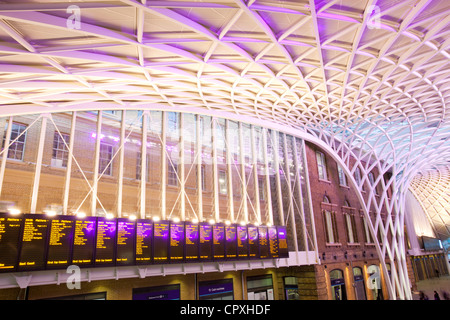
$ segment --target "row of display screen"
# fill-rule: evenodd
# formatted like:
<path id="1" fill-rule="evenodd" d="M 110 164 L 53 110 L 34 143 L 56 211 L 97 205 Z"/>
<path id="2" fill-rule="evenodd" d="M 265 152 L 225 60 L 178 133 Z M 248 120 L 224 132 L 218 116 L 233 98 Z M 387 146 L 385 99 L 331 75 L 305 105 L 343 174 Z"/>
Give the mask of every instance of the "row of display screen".
<path id="1" fill-rule="evenodd" d="M 130 220 L 125 218 L 109 219 L 98 217 L 79 218 L 72 216 L 60 216 L 50 217 L 38 214 L 25 214 L 18 216 L 0 213 L 0 272 L 27 271 L 49 269 L 61 269 L 73 264 L 80 267 L 136 265 L 244 259 L 272 259 L 288 257 L 288 250 L 286 234 L 286 228 L 281 226 L 251 226 L 200 223 L 161 221 L 156 221 L 145 219 Z"/>

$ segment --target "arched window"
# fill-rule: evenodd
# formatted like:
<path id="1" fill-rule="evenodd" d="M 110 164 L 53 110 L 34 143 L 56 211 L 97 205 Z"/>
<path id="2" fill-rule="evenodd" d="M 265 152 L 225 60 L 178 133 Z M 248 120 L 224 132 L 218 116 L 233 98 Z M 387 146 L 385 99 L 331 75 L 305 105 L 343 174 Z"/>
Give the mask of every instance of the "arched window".
<path id="1" fill-rule="evenodd" d="M 335 213 L 332 209 L 331 203 L 329 198 L 326 196 L 324 196 L 323 201 L 324 206 L 323 207 L 323 215 L 325 230 L 326 238 L 326 242 L 329 244 L 333 244 L 338 242 L 338 234 L 337 230 L 336 217 Z"/>
<path id="2" fill-rule="evenodd" d="M 354 267 L 353 270 L 353 275 L 354 283 L 356 298 L 358 300 L 366 300 L 366 295 L 363 275 L 362 268 L 358 267 Z"/>
<path id="3" fill-rule="evenodd" d="M 346 300 L 346 293 L 344 275 L 343 271 L 339 269 L 335 269 L 330 272 L 330 279 L 332 298 L 334 300 Z"/>
<path id="4" fill-rule="evenodd" d="M 352 209 L 348 200 L 345 200 L 344 205 L 342 209 L 344 214 L 346 230 L 347 232 L 347 237 L 348 243 L 357 243 L 358 241 L 355 218 L 354 213 L 354 209 Z"/>

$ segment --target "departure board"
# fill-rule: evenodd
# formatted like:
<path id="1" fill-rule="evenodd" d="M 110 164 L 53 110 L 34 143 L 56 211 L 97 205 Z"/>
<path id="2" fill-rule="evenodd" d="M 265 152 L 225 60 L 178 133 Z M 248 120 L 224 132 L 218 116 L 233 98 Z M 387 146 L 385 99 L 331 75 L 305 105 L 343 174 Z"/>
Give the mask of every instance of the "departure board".
<path id="1" fill-rule="evenodd" d="M 269 258 L 269 248 L 268 235 L 268 231 L 266 226 L 260 226 L 258 227 L 259 247 L 260 254 L 259 258 L 264 259 Z"/>
<path id="2" fill-rule="evenodd" d="M 213 231 L 212 225 L 211 225 L 207 223 L 201 223 L 199 226 L 199 256 L 200 260 L 204 261 L 208 261 L 212 260 L 213 255 L 212 254 Z"/>
<path id="3" fill-rule="evenodd" d="M 87 218 L 75 220 L 74 231 L 73 245 L 72 252 L 72 263 L 81 267 L 85 266 L 89 266 L 94 264 L 94 254 L 96 234 L 97 224 L 97 218 L 93 217 L 85 217 Z"/>
<path id="4" fill-rule="evenodd" d="M 153 223 L 151 220 L 139 219 L 136 222 L 136 247 L 135 251 L 136 255 L 136 264 L 148 264 L 152 262 L 153 235 Z"/>
<path id="5" fill-rule="evenodd" d="M 197 261 L 199 257 L 199 225 L 194 223 L 185 223 L 185 258 L 186 262 L 193 261 Z"/>
<path id="6" fill-rule="evenodd" d="M 256 226 L 249 226 L 247 227 L 248 233 L 248 237 L 249 253 L 249 257 L 250 259 L 254 259 L 259 258 L 259 246 L 258 231 L 258 227 Z"/>
<path id="7" fill-rule="evenodd" d="M 69 266 L 71 263 L 72 248 L 74 232 L 74 221 L 72 217 L 67 216 L 65 217 L 61 216 L 53 218 L 50 222 L 50 232 L 48 241 L 47 262 L 47 268 L 60 268 Z"/>
<path id="8" fill-rule="evenodd" d="M 225 257 L 225 242 L 224 225 L 222 224 L 216 224 L 214 225 L 213 226 L 213 258 L 216 259 L 224 259 Z"/>
<path id="9" fill-rule="evenodd" d="M 130 265 L 134 264 L 135 260 L 135 222 L 125 218 L 117 218 L 117 230 L 116 253 L 116 265 Z"/>
<path id="10" fill-rule="evenodd" d="M 246 226 L 239 226 L 238 224 L 237 229 L 237 254 L 238 258 L 243 259 L 247 259 L 249 255 L 248 248 L 248 231 Z"/>
<path id="11" fill-rule="evenodd" d="M 269 249 L 270 257 L 273 258 L 277 258 L 279 257 L 278 238 L 277 230 L 276 226 L 271 226 L 269 227 L 268 228 L 268 233 Z"/>
<path id="12" fill-rule="evenodd" d="M 225 226 L 225 249 L 226 259 L 232 260 L 237 258 L 237 232 L 236 225 L 229 225 Z"/>
<path id="13" fill-rule="evenodd" d="M 183 262 L 184 258 L 185 237 L 185 233 L 184 222 L 172 222 L 170 225 L 170 253 L 169 251 L 170 262 Z"/>
<path id="14" fill-rule="evenodd" d="M 31 214 L 26 214 L 24 217 L 24 222 L 21 242 L 22 241 L 18 267 L 18 271 L 35 270 L 43 269 L 46 265 L 45 260 L 47 244 L 47 236 L 49 225 L 49 219 L 43 215 Z"/>
<path id="15" fill-rule="evenodd" d="M 95 252 L 95 265 L 99 266 L 110 265 L 114 264 L 115 260 L 115 249 L 117 229 L 117 222 L 115 219 L 111 219 L 111 220 L 99 217 L 97 221 L 97 234 Z"/>
<path id="16" fill-rule="evenodd" d="M 169 229 L 170 221 L 159 221 L 154 223 L 154 228 L 153 226 L 154 231 L 153 248 L 153 257 L 154 263 L 167 263 L 169 260 Z"/>
<path id="17" fill-rule="evenodd" d="M 281 258 L 285 258 L 289 257 L 289 255 L 287 243 L 287 231 L 285 226 L 277 226 L 278 239 L 279 257 Z"/>
<path id="18" fill-rule="evenodd" d="M 11 272 L 16 270 L 19 251 L 19 247 L 21 231 L 22 223 L 23 219 L 19 217 L 15 217 L 0 213 L 0 272 Z"/>

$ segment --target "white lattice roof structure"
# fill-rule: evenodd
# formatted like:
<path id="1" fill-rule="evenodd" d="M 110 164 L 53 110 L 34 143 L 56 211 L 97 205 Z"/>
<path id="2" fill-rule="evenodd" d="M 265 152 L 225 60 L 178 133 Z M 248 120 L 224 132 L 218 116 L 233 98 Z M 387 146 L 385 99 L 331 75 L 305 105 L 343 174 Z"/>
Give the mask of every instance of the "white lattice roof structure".
<path id="1" fill-rule="evenodd" d="M 411 183 L 423 204 L 445 218 L 438 218 L 440 236 L 448 237 L 448 195 L 437 200 L 446 210 L 429 203 L 442 180 L 433 178 L 430 169 L 448 178 L 450 145 L 449 86 L 450 3 L 445 0 L 376 1 L 366 0 L 303 1 L 247 0 L 164 1 L 142 0 L 103 1 L 97 0 L 64 2 L 51 0 L 0 1 L 0 115 L 94 109 L 173 109 L 243 118 L 264 124 L 275 124 L 303 134 L 322 143 L 346 169 L 350 177 L 359 166 L 363 173 L 363 184 L 372 168 L 393 176 L 385 181 L 381 175 L 374 181 L 384 191 L 391 186 L 394 191 L 391 199 L 384 192 L 378 198 L 371 189 L 368 202 L 359 194 L 366 211 L 375 204 L 378 218 L 372 221 L 372 233 L 381 232 L 383 241 L 377 248 L 379 255 L 398 262 L 398 270 L 393 270 L 389 285 L 393 297 L 410 298 L 403 245 L 404 194 L 416 174 L 423 173 Z M 388 207 L 388 219 L 384 225 L 379 217 L 382 203 Z M 362 161 L 350 166 L 350 155 Z M 387 241 L 387 234 L 393 235 L 393 241 Z"/>

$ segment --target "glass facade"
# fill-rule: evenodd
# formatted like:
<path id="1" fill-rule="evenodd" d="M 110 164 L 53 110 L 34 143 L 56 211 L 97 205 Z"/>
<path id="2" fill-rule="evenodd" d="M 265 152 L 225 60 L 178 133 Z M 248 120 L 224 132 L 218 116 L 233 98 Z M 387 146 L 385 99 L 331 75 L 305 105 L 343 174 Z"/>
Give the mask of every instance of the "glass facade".
<path id="1" fill-rule="evenodd" d="M 160 111 L 116 110 L 112 111 L 83 111 L 9 117 L 0 119 L 0 129 L 3 133 L 2 166 L 0 173 L 0 211 L 17 209 L 23 212 L 40 213 L 51 211 L 57 214 L 75 214 L 83 212 L 87 215 L 124 217 L 174 219 L 189 220 L 281 225 L 287 225 L 289 250 L 308 251 L 313 250 L 313 229 L 308 186 L 306 182 L 307 167 L 303 140 L 294 136 L 246 123 L 196 114 Z M 10 123 L 13 130 L 7 130 Z"/>

